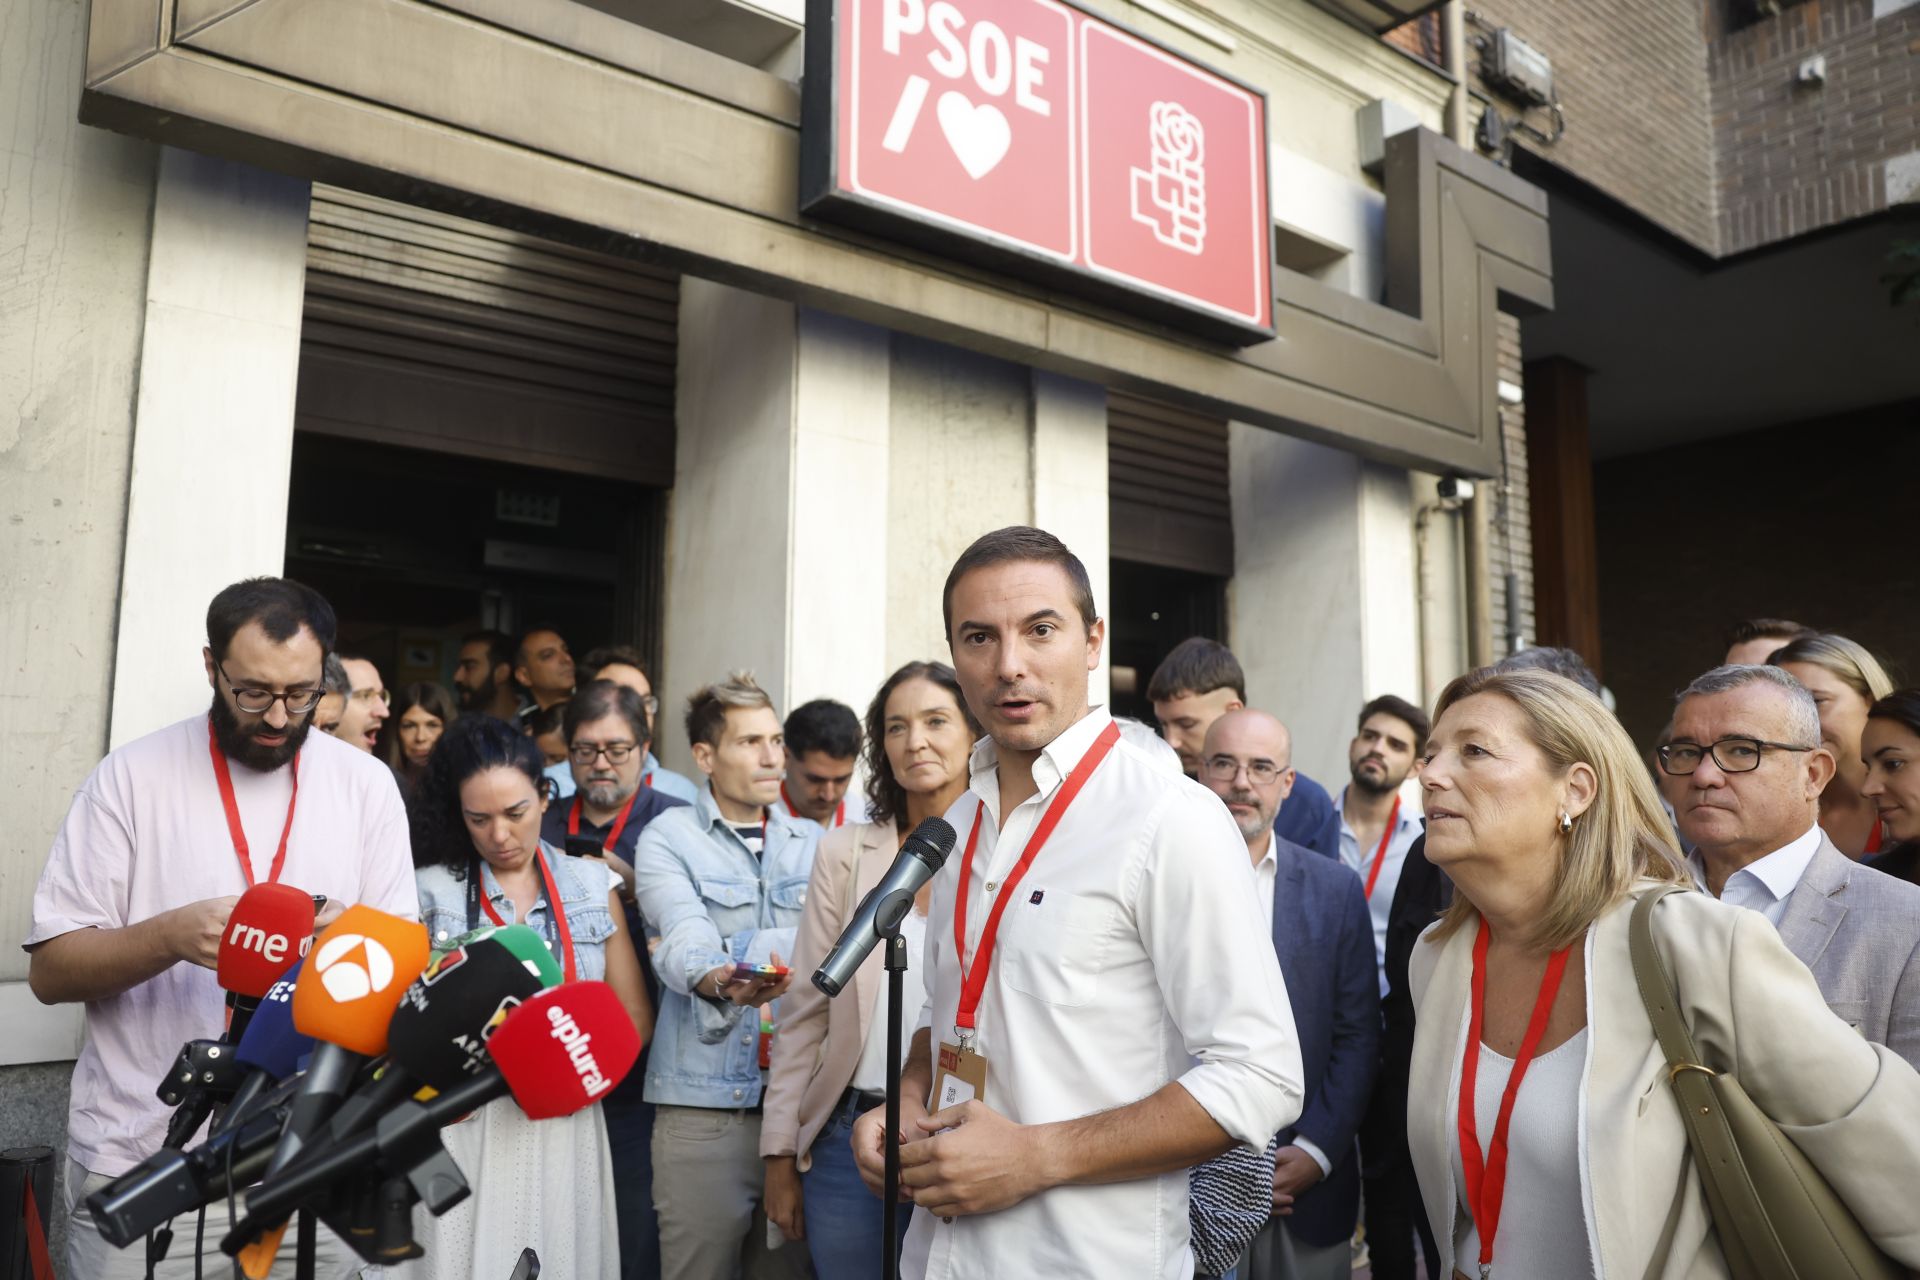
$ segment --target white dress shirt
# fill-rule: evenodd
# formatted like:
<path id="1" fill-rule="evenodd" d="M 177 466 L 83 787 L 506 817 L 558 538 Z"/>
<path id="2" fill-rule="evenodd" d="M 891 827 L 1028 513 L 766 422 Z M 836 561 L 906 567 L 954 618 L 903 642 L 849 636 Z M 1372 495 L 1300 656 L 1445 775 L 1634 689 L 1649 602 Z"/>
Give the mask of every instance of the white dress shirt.
<path id="1" fill-rule="evenodd" d="M 985 1104 L 1022 1125 L 1061 1121 L 1130 1105 L 1176 1079 L 1228 1134 L 1257 1148 L 1298 1116 L 1303 1098 L 1301 1057 L 1267 917 L 1258 910 L 1244 841 L 1219 798 L 1191 779 L 1169 776 L 1137 748 L 1121 740 L 1093 774 L 1015 890 L 1001 923 L 976 1021 L 976 1048 L 987 1060 Z M 903 1275 L 951 1280 L 1072 1275 L 1178 1280 L 1192 1275 L 1186 1170 L 1123 1182 L 1053 1188 L 1001 1212 L 943 1220 L 916 1213 L 903 1248 Z M 977 812 L 982 815 L 967 909 L 967 957 L 971 962 L 995 895 L 1063 781 L 1112 719 L 1095 709 L 1046 747 L 1032 767 L 1038 792 L 1000 820 L 997 754 L 990 740 L 975 747 L 970 789 L 947 814 L 960 842 L 934 883 L 925 960 L 934 1041 L 952 1040 L 961 982 L 953 925 L 962 854 Z"/>
<path id="2" fill-rule="evenodd" d="M 1820 845 L 1822 832 L 1817 823 L 1805 833 L 1785 846 L 1758 859 L 1729 876 L 1720 895 L 1722 901 L 1754 910 L 1765 916 L 1777 928 L 1785 912 L 1788 898 L 1797 886 Z M 1708 889 L 1705 862 L 1700 852 L 1696 850 L 1687 857 L 1699 888 Z"/>
<path id="3" fill-rule="evenodd" d="M 1373 926 L 1380 991 L 1383 999 L 1386 993 L 1385 954 L 1388 924 L 1391 906 L 1407 852 L 1424 831 L 1419 803 L 1410 803 L 1402 796 L 1396 821 L 1388 835 L 1382 865 L 1368 905 Z M 1346 819 L 1344 809 L 1347 792 L 1344 787 L 1334 802 L 1340 818 L 1340 852 L 1342 862 L 1355 870 L 1365 885 L 1380 847 L 1379 839 L 1369 841 L 1364 849 Z"/>

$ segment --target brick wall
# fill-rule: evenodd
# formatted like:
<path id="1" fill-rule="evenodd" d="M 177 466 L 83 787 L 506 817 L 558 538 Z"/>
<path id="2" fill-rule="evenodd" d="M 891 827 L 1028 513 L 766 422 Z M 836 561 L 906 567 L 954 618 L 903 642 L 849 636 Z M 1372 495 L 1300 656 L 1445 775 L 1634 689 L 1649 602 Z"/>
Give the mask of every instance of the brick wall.
<path id="1" fill-rule="evenodd" d="M 1715 33 L 1708 55 L 1719 171 L 1719 236 L 1721 253 L 1732 253 L 1882 210 L 1888 203 L 1883 170 L 1888 159 L 1920 151 L 1920 4 L 1873 19 L 1874 0 L 1809 0 L 1748 25 Z M 1804 59 L 1824 55 L 1827 76 L 1821 86 L 1796 85 L 1795 72 Z M 1723 12 L 1714 16 L 1718 26 L 1731 25 Z"/>
<path id="2" fill-rule="evenodd" d="M 1518 625 L 1522 645 L 1533 643 L 1535 630 L 1530 494 L 1523 405 L 1503 403 L 1501 412 L 1505 467 L 1504 490 L 1496 489 L 1490 515 L 1489 562 L 1493 630 L 1497 654 L 1507 653 L 1508 616 L 1505 583 L 1509 571 L 1517 577 Z M 1515 317 L 1502 313 L 1499 318 L 1498 378 L 1521 386 L 1522 366 L 1520 323 Z"/>
<path id="3" fill-rule="evenodd" d="M 1471 7 L 1482 21 L 1468 24 L 1468 40 L 1490 36 L 1491 28 L 1505 25 L 1552 61 L 1556 91 L 1566 114 L 1566 134 L 1551 147 L 1524 138 L 1518 143 L 1599 188 L 1694 245 L 1711 253 L 1717 242 L 1712 128 L 1701 0 L 1477 0 Z M 1469 65 L 1479 91 L 1479 53 L 1469 50 Z M 1546 112 L 1535 109 L 1525 118 L 1545 130 Z M 1518 104 L 1490 94 L 1510 119 Z"/>

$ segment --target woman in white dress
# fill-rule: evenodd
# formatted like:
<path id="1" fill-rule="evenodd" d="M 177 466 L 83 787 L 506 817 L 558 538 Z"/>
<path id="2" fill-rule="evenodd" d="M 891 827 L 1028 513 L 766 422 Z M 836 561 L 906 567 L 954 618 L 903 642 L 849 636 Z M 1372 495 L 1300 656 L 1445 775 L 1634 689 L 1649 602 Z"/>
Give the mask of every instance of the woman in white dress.
<path id="1" fill-rule="evenodd" d="M 567 855 L 540 841 L 544 760 L 532 741 L 490 716 L 461 718 L 440 737 L 412 798 L 409 812 L 422 917 L 437 947 L 480 925 L 526 924 L 548 940 L 566 980 L 605 980 L 613 987 L 644 1038 L 652 1033 L 652 1014 L 639 964 L 616 893 L 619 878 L 602 862 Z M 444 1144 L 471 1184 L 472 1194 L 439 1219 L 416 1210 L 415 1235 L 427 1254 L 395 1272 L 408 1280 L 504 1280 L 526 1247 L 535 1249 L 547 1276 L 618 1279 L 617 1209 L 605 1125 L 598 1104 L 566 1118 L 530 1121 L 512 1100 L 503 1098 L 443 1132 Z"/>

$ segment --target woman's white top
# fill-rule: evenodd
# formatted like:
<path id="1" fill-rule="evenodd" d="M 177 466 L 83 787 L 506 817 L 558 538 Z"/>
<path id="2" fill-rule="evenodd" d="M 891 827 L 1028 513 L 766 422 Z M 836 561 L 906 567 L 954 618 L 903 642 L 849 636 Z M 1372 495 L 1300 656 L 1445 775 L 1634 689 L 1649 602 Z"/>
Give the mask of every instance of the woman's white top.
<path id="1" fill-rule="evenodd" d="M 908 911 L 901 921 L 900 932 L 905 943 L 909 966 L 903 975 L 901 1015 L 903 1064 L 926 1000 L 925 973 L 921 970 L 927 919 L 916 907 Z M 863 1092 L 880 1093 L 886 1088 L 886 1040 L 887 1010 L 886 981 L 883 973 L 868 1020 L 862 1051 L 851 1078 L 850 1087 Z"/>
<path id="2" fill-rule="evenodd" d="M 1580 1104 L 1589 1033 L 1586 1029 L 1532 1062 L 1518 1093 L 1508 1130 L 1508 1163 L 1492 1268 L 1495 1280 L 1577 1280 L 1594 1276 L 1581 1179 Z M 1464 1276 L 1477 1276 L 1482 1239 L 1471 1215 L 1456 1126 L 1458 1085 L 1449 1100 L 1449 1133 L 1453 1133 L 1452 1172 L 1458 1205 L 1455 1223 L 1455 1265 Z M 1494 1131 L 1501 1101 L 1515 1061 L 1482 1044 L 1477 1068 L 1475 1114 L 1483 1158 Z"/>

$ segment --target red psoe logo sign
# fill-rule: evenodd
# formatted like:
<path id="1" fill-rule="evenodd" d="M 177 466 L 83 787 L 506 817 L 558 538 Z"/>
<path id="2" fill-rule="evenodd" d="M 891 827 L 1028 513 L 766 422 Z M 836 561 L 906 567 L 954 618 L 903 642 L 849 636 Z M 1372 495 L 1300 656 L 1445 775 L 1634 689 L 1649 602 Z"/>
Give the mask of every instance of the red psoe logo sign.
<path id="1" fill-rule="evenodd" d="M 1094 15 L 1057 0 L 810 0 L 801 198 L 806 211 L 1053 283 L 1242 345 L 1273 336 L 1264 95 Z"/>

